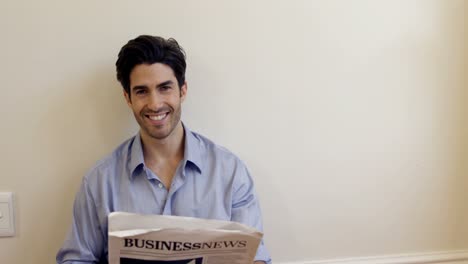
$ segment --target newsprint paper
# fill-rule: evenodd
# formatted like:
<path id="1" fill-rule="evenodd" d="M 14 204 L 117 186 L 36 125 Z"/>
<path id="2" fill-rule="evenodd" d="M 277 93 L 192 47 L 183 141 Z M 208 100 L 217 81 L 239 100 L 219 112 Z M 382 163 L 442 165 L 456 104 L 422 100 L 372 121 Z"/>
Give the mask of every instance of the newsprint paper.
<path id="1" fill-rule="evenodd" d="M 258 247 L 263 235 L 262 233 L 248 226 L 233 222 L 174 216 L 148 215 L 114 212 L 109 215 L 109 264 L 252 264 Z"/>

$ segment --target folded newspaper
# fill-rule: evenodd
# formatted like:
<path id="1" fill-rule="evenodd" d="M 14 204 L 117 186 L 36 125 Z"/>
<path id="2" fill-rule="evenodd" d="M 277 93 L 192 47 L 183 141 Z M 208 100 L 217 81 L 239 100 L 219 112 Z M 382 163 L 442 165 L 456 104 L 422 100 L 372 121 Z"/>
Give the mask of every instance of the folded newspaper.
<path id="1" fill-rule="evenodd" d="M 234 222 L 174 216 L 150 215 L 143 215 L 119 212 L 109 214 L 109 264 L 252 264 L 263 234 L 255 229 L 239 223 Z"/>

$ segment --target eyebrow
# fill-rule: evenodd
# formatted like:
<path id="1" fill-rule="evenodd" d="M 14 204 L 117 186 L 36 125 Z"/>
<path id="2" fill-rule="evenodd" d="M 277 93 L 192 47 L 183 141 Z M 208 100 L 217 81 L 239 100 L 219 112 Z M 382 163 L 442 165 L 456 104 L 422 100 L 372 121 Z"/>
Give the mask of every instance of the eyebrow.
<path id="1" fill-rule="evenodd" d="M 173 83 L 173 81 L 172 80 L 168 80 L 168 81 L 163 82 L 157 85 L 158 88 L 161 87 L 168 85 L 172 85 Z"/>
<path id="2" fill-rule="evenodd" d="M 172 80 L 168 80 L 166 81 L 165 81 L 157 85 L 157 89 L 158 88 L 168 85 L 172 85 L 174 82 Z M 142 89 L 146 89 L 149 87 L 146 85 L 137 85 L 132 88 L 132 90 Z"/>

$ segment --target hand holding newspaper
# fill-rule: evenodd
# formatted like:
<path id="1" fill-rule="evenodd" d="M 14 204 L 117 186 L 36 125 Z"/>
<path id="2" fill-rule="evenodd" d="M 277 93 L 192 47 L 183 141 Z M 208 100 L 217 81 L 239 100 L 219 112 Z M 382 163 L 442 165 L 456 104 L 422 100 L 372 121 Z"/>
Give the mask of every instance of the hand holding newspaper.
<path id="1" fill-rule="evenodd" d="M 234 222 L 174 216 L 152 215 L 143 215 L 118 212 L 109 214 L 109 264 L 116 264 L 247 264 L 252 264 L 263 234 L 255 229 L 239 223 Z"/>

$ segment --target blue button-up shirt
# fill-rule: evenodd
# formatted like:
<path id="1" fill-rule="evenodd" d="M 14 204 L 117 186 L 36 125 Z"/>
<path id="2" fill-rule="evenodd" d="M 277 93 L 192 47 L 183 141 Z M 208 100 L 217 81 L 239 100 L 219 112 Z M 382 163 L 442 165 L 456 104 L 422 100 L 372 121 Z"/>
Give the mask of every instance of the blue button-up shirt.
<path id="1" fill-rule="evenodd" d="M 235 155 L 204 137 L 185 128 L 185 146 L 184 157 L 177 169 L 170 188 L 166 189 L 158 177 L 149 168 L 145 166 L 141 140 L 139 134 L 121 144 L 116 150 L 95 165 L 84 178 L 80 189 L 76 196 L 74 204 L 72 226 L 62 247 L 57 254 L 57 263 L 96 263 L 107 260 L 108 230 L 107 218 L 110 212 L 121 211 L 145 214 L 153 214 L 172 215 L 224 220 L 240 222 L 262 231 L 262 222 L 259 203 L 255 194 L 253 181 L 244 163 Z M 272 263 L 262 240 L 255 259 Z"/>

